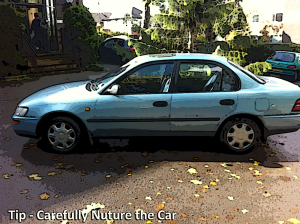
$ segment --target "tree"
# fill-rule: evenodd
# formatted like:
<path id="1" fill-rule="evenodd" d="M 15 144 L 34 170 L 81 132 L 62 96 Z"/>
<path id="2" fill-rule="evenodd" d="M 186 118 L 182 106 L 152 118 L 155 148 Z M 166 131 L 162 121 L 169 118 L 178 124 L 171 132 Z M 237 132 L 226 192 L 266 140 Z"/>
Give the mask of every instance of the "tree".
<path id="1" fill-rule="evenodd" d="M 162 29 L 169 33 L 176 33 L 180 30 L 181 36 L 188 36 L 189 41 L 187 49 L 189 50 L 193 49 L 193 45 L 196 31 L 202 31 L 210 27 L 216 35 L 226 36 L 231 30 L 238 29 L 244 29 L 247 23 L 243 11 L 237 4 L 239 0 L 233 1 L 235 2 L 224 3 L 218 0 L 168 0 L 168 5 L 161 9 L 161 13 L 155 16 L 158 23 L 162 24 Z M 162 32 L 157 30 L 156 32 Z"/>
<path id="2" fill-rule="evenodd" d="M 165 0 L 143 0 L 143 1 L 145 4 L 145 15 L 144 24 L 143 28 L 147 29 L 149 28 L 150 18 L 151 17 L 150 14 L 150 4 L 158 6 L 162 9 L 163 9 Z"/>

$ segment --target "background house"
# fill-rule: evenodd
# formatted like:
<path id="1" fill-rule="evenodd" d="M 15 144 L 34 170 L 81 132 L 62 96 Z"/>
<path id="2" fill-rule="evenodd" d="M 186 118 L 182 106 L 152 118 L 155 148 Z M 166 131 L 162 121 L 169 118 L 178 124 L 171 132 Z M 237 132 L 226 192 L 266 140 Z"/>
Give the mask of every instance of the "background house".
<path id="1" fill-rule="evenodd" d="M 300 26 L 300 21 L 297 16 L 300 12 L 300 0 L 243 0 L 240 4 L 243 8 L 245 14 L 251 31 L 251 35 L 256 36 L 263 36 L 267 37 L 270 42 L 287 42 L 300 43 L 300 31 L 296 29 Z"/>

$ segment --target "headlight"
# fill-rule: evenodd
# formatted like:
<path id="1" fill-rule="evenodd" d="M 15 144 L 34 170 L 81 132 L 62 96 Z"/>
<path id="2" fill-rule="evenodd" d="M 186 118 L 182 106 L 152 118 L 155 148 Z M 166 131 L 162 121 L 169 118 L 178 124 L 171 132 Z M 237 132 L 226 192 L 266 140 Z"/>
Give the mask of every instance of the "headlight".
<path id="1" fill-rule="evenodd" d="M 24 117 L 28 111 L 28 108 L 26 107 L 19 107 L 19 105 L 16 109 L 15 114 L 17 116 Z"/>

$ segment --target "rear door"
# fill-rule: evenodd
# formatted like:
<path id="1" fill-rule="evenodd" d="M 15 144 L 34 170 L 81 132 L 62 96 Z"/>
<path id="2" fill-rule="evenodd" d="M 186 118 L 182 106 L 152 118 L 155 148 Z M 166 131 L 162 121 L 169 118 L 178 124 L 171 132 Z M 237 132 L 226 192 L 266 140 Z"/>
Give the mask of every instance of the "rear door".
<path id="1" fill-rule="evenodd" d="M 175 81 L 175 87 L 173 91 L 171 103 L 171 108 L 170 127 L 172 132 L 198 132 L 202 132 L 202 135 L 213 135 L 221 119 L 236 109 L 237 103 L 237 91 L 239 88 L 239 82 L 238 77 L 222 64 L 211 61 L 182 61 L 178 64 Z"/>

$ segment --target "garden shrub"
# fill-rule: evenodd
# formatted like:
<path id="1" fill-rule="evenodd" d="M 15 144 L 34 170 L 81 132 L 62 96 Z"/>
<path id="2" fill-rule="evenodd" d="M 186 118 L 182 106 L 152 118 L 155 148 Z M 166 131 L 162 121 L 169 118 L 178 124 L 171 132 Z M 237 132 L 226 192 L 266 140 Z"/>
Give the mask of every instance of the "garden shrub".
<path id="1" fill-rule="evenodd" d="M 18 10 L 18 8 L 9 3 L 4 3 L 0 2 L 0 30 L 3 32 L 0 32 L 0 76 L 6 77 L 4 76 L 19 75 L 24 74 L 29 72 L 28 62 L 24 59 L 25 52 L 18 47 L 22 45 L 23 39 L 22 33 L 25 29 L 25 17 Z"/>
<path id="2" fill-rule="evenodd" d="M 220 48 L 220 46 L 217 46 L 216 50 L 211 54 L 223 56 L 236 63 L 242 66 L 244 66 L 246 63 L 245 57 L 247 54 L 248 53 L 237 51 L 225 51 Z"/>
<path id="3" fill-rule="evenodd" d="M 99 57 L 98 50 L 100 42 L 100 38 L 97 32 L 96 27 L 96 23 L 93 18 L 91 14 L 85 6 L 81 5 L 73 6 L 66 9 L 63 14 L 63 19 L 65 24 L 66 34 L 68 40 L 73 41 L 75 45 L 79 46 L 81 57 L 81 62 L 83 66 L 90 64 L 96 63 Z"/>
<path id="4" fill-rule="evenodd" d="M 256 75 L 262 75 L 267 72 L 267 71 L 272 69 L 271 64 L 267 62 L 255 62 L 257 63 L 253 63 L 246 66 L 245 69 L 249 70 L 251 72 Z"/>

